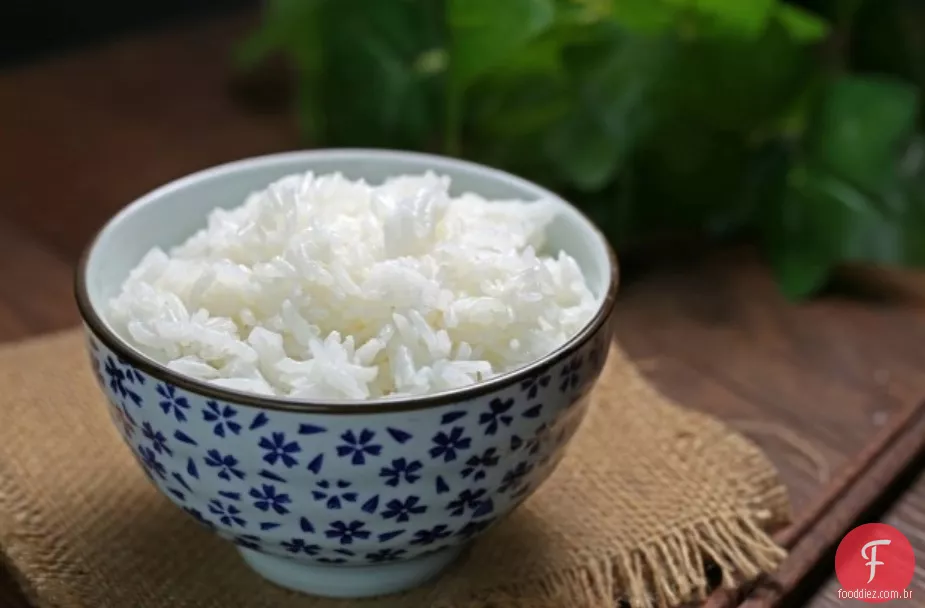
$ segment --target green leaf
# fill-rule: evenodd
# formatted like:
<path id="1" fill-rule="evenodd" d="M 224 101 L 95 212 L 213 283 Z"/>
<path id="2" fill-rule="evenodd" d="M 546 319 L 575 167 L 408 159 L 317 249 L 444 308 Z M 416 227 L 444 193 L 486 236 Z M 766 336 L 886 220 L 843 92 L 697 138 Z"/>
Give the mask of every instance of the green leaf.
<path id="1" fill-rule="evenodd" d="M 653 122 L 651 96 L 653 83 L 661 73 L 661 67 L 671 46 L 661 39 L 628 34 L 610 27 L 600 27 L 596 42 L 569 46 L 564 49 L 565 68 L 570 77 L 568 87 L 574 99 L 570 115 L 548 132 L 543 149 L 557 171 L 570 183 L 585 191 L 599 190 L 616 176 L 628 154 Z"/>
<path id="2" fill-rule="evenodd" d="M 856 261 L 895 263 L 903 261 L 903 223 L 900 218 L 884 211 L 878 202 L 852 186 L 830 175 L 800 165 L 794 169 L 781 209 L 785 219 L 772 246 L 772 257 L 785 292 L 794 297 L 805 297 L 820 287 L 827 273 L 839 262 Z"/>
<path id="3" fill-rule="evenodd" d="M 605 22 L 610 19 L 612 8 L 611 4 L 615 0 L 555 0 L 556 21 L 559 26 L 586 26 Z"/>
<path id="4" fill-rule="evenodd" d="M 832 267 L 848 259 L 895 264 L 925 264 L 925 144 L 911 147 L 919 94 L 902 80 L 925 83 L 921 8 L 912 0 L 889 0 L 887 7 L 871 0 L 497 0 L 266 0 L 261 25 L 237 50 L 237 63 L 248 68 L 272 54 L 283 53 L 295 69 L 299 121 L 317 145 L 427 149 L 444 142 L 441 150 L 505 168 L 566 192 L 627 243 L 644 244 L 661 235 L 694 230 L 711 237 L 754 231 L 761 233 L 783 290 L 794 298 L 809 295 L 823 285 Z M 813 47 L 830 29 L 822 14 L 850 34 L 845 45 Z M 858 77 L 849 70 L 896 75 L 900 80 Z"/>
<path id="5" fill-rule="evenodd" d="M 632 139 L 628 133 L 623 138 L 616 136 L 596 120 L 590 112 L 580 112 L 564 122 L 560 123 L 549 132 L 544 142 L 546 153 L 568 180 L 581 189 L 588 191 L 598 190 L 610 181 L 621 165 L 627 150 L 631 147 Z"/>
<path id="6" fill-rule="evenodd" d="M 256 30 L 235 49 L 235 64 L 242 69 L 250 69 L 273 54 L 282 51 L 288 51 L 298 63 L 303 66 L 313 62 L 317 63 L 317 47 L 312 43 L 316 38 L 318 10 L 326 0 L 267 0 L 264 5 L 260 27 Z"/>
<path id="7" fill-rule="evenodd" d="M 558 78 L 562 75 L 563 69 L 561 54 L 564 39 L 550 31 L 535 38 L 514 51 L 501 63 L 492 68 L 482 79 L 491 79 L 490 86 L 504 88 L 511 88 L 517 85 L 516 79 L 524 77 L 541 76 L 552 78 Z"/>
<path id="8" fill-rule="evenodd" d="M 439 5 L 428 0 L 404 0 L 400 2 L 382 2 L 378 0 L 337 0 L 323 3 L 319 18 L 324 27 L 319 29 L 325 64 L 322 77 L 314 83 L 315 95 L 323 96 L 323 113 L 328 128 L 326 145 L 423 148 L 439 133 L 441 127 L 445 71 L 440 71 L 439 50 L 444 47 L 442 14 Z"/>
<path id="9" fill-rule="evenodd" d="M 784 246 L 771 252 L 771 265 L 780 290 L 789 299 L 797 301 L 815 294 L 824 286 L 835 264 L 826 254 L 809 249 L 804 250 L 798 247 L 788 247 Z"/>
<path id="10" fill-rule="evenodd" d="M 830 270 L 839 263 L 857 261 L 879 264 L 925 265 L 925 149 L 921 138 L 915 138 L 904 155 L 895 155 L 891 181 L 887 188 L 879 194 L 868 193 L 821 167 L 804 160 L 791 169 L 784 195 L 763 224 L 766 244 L 782 288 L 788 295 L 798 298 L 810 295 L 823 284 Z"/>
<path id="11" fill-rule="evenodd" d="M 748 38 L 754 38 L 762 34 L 771 17 L 777 0 L 663 0 L 668 3 L 679 8 L 692 9 L 709 18 L 720 28 L 730 33 Z"/>
<path id="12" fill-rule="evenodd" d="M 925 267 L 925 134 L 918 133 L 911 139 L 908 146 L 900 156 L 897 169 L 898 177 L 894 187 L 884 197 L 884 205 L 893 215 L 893 221 L 901 230 L 901 263 L 918 267 Z"/>
<path id="13" fill-rule="evenodd" d="M 546 132 L 571 112 L 574 102 L 568 95 L 563 83 L 558 83 L 542 76 L 519 78 L 513 87 L 491 82 L 492 86 L 478 87 L 471 92 L 469 106 L 470 128 L 475 131 L 477 136 L 487 138 L 490 146 L 504 145 L 506 140 L 519 140 Z"/>
<path id="14" fill-rule="evenodd" d="M 237 68 L 245 70 L 252 69 L 265 59 L 277 53 L 285 53 L 294 66 L 296 74 L 296 114 L 300 132 L 306 139 L 315 139 L 323 133 L 325 120 L 322 104 L 322 97 L 316 91 L 323 64 L 323 52 L 318 27 L 320 10 L 327 0 L 268 0 L 264 5 L 261 26 L 235 49 L 234 58 Z"/>
<path id="15" fill-rule="evenodd" d="M 702 38 L 679 42 L 666 73 L 659 84 L 657 101 L 675 121 L 703 123 L 717 129 L 737 132 L 747 137 L 776 123 L 806 86 L 812 74 L 811 54 L 808 48 L 795 43 L 778 24 L 772 23 L 761 37 L 750 39 L 722 37 Z"/>
<path id="16" fill-rule="evenodd" d="M 806 139 L 802 160 L 791 169 L 785 194 L 764 227 L 769 249 L 783 289 L 791 296 L 804 297 L 820 287 L 829 269 L 840 261 L 859 261 L 896 264 L 913 261 L 921 251 L 916 245 L 925 235 L 921 206 L 911 205 L 900 172 L 902 147 L 909 139 L 915 123 L 917 100 L 916 92 L 902 83 L 889 80 L 844 76 L 829 84 L 822 96 Z"/>
<path id="17" fill-rule="evenodd" d="M 775 11 L 775 17 L 793 39 L 800 43 L 808 43 L 817 42 L 829 33 L 829 25 L 825 20 L 802 8 L 791 4 L 782 3 L 778 5 Z"/>
<path id="18" fill-rule="evenodd" d="M 815 174 L 803 163 L 791 168 L 784 193 L 778 207 L 770 214 L 764 228 L 765 241 L 780 288 L 790 298 L 799 299 L 813 294 L 824 284 L 831 270 L 843 256 L 841 252 L 857 230 L 856 216 L 863 213 L 863 202 L 858 209 L 849 203 L 857 203 L 855 194 L 836 184 L 824 184 L 825 178 Z M 848 195 L 848 203 L 838 197 L 839 193 Z"/>
<path id="19" fill-rule="evenodd" d="M 811 129 L 808 134 L 807 154 L 811 161 L 841 179 L 867 192 L 882 192 L 893 178 L 896 154 L 914 129 L 918 107 L 918 94 L 915 88 L 903 82 L 874 77 L 844 76 L 830 84 L 825 92 Z"/>
<path id="20" fill-rule="evenodd" d="M 553 0 L 448 0 L 448 21 L 451 33 L 451 44 L 450 49 L 452 81 L 457 90 L 461 91 L 483 73 L 502 63 L 519 48 L 549 28 L 554 23 L 555 9 Z"/>
<path id="21" fill-rule="evenodd" d="M 660 0 L 612 0 L 612 18 L 618 23 L 629 30 L 637 33 L 654 34 L 662 33 L 673 28 L 677 23 L 679 11 L 676 7 L 669 6 Z"/>
<path id="22" fill-rule="evenodd" d="M 284 41 L 277 31 L 265 25 L 254 32 L 234 49 L 234 59 L 237 69 L 248 70 L 254 68 L 264 60 L 276 52 L 282 49 Z"/>

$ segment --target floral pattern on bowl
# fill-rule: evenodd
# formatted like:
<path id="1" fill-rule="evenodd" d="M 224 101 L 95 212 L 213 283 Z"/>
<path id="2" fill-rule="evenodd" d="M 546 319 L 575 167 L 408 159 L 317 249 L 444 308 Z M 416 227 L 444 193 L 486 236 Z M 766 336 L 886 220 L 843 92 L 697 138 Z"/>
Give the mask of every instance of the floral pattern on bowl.
<path id="1" fill-rule="evenodd" d="M 108 400 L 112 421 L 149 479 L 164 495 L 207 528 L 245 549 L 313 564 L 375 564 L 406 560 L 465 543 L 482 533 L 533 492 L 551 473 L 586 412 L 590 390 L 605 361 L 606 331 L 582 344 L 575 353 L 527 378 L 470 401 L 411 411 L 329 414 L 267 409 L 216 400 L 178 388 L 131 365 L 89 333 L 88 340 L 93 369 Z"/>

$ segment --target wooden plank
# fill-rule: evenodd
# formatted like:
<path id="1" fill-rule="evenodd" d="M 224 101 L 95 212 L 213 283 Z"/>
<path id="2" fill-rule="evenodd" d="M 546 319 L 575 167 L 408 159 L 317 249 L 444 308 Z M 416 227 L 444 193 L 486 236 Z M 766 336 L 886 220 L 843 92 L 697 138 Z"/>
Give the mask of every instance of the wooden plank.
<path id="1" fill-rule="evenodd" d="M 888 426 L 853 459 L 827 487 L 826 492 L 805 509 L 790 526 L 774 534 L 779 543 L 790 551 L 787 559 L 778 571 L 768 576 L 752 588 L 746 588 L 737 593 L 720 590 L 713 593 L 703 608 L 765 608 L 805 596 L 801 589 L 819 568 L 821 561 L 831 563 L 831 552 L 843 536 L 860 521 L 871 521 L 863 518 L 869 507 L 878 502 L 877 497 L 888 487 L 901 480 L 918 454 L 925 450 L 925 402 L 920 402 L 894 417 Z"/>
<path id="2" fill-rule="evenodd" d="M 743 603 L 741 608 L 770 608 L 780 602 L 786 605 L 789 597 L 791 602 L 800 599 L 794 592 L 800 583 L 812 570 L 813 565 L 829 556 L 829 549 L 834 549 L 846 533 L 851 530 L 876 495 L 883 492 L 887 484 L 906 468 L 916 455 L 921 453 L 925 442 L 925 408 L 918 408 L 918 415 L 913 417 L 902 435 L 898 437 L 887 455 L 875 463 L 873 468 L 841 498 L 838 505 L 826 514 L 812 530 L 801 538 L 792 551 L 791 559 L 772 578 L 778 582 L 784 593 L 773 592 L 764 597 L 758 597 Z"/>
<path id="3" fill-rule="evenodd" d="M 251 115 L 228 94 L 232 51 L 253 21 L 249 16 L 238 16 L 145 34 L 26 68 L 0 73 L 0 182 L 5 183 L 2 213 L 60 250 L 69 259 L 75 259 L 90 234 L 118 209 L 145 192 L 172 179 L 211 165 L 297 146 L 296 129 L 284 115 Z M 49 221 L 49 208 L 54 209 L 53 221 Z"/>
<path id="4" fill-rule="evenodd" d="M 918 363 L 925 359 L 925 312 L 849 300 L 824 298 L 798 306 L 786 303 L 755 256 L 745 251 L 733 251 L 646 276 L 645 280 L 625 288 L 618 306 L 618 338 L 631 355 L 644 363 L 644 369 L 664 393 L 680 402 L 723 418 L 749 435 L 767 451 L 790 487 L 797 512 L 808 503 L 835 471 L 857 453 L 900 408 L 915 404 L 925 393 L 925 376 Z"/>
<path id="5" fill-rule="evenodd" d="M 925 271 L 901 268 L 885 267 L 868 264 L 851 264 L 840 267 L 837 279 L 864 291 L 897 300 L 902 300 L 912 304 L 925 305 Z"/>
<path id="6" fill-rule="evenodd" d="M 256 4 L 255 0 L 136 0 L 126 3 L 115 0 L 94 0 L 76 3 L 59 0 L 30 0 L 26 2 L 4 2 L 0 22 L 0 67 L 18 62 L 33 60 L 40 56 L 47 56 L 103 40 L 114 35 L 144 30 L 155 24 L 191 18 L 227 10 L 231 7 Z"/>
<path id="7" fill-rule="evenodd" d="M 736 250 L 652 275 L 625 290 L 620 305 L 619 334 L 622 344 L 642 365 L 659 389 L 680 402 L 721 417 L 755 439 L 777 465 L 793 499 L 797 519 L 804 516 L 832 484 L 831 473 L 853 466 L 866 446 L 902 411 L 915 406 L 925 393 L 925 375 L 918 364 L 925 354 L 925 312 L 921 308 L 826 297 L 796 307 L 784 301 L 754 255 Z M 806 555 L 819 556 L 846 531 L 830 524 L 823 535 L 818 530 L 782 572 L 807 572 Z M 836 507 L 851 510 L 883 491 L 886 481 L 881 472 L 866 475 L 867 494 Z M 912 493 L 901 504 L 905 513 L 919 513 L 923 502 Z M 910 534 L 916 553 L 925 554 L 925 537 Z"/>
<path id="8" fill-rule="evenodd" d="M 0 283 L 0 341 L 17 340 L 40 333 L 62 329 L 77 324 L 78 318 L 72 294 L 72 266 L 36 241 L 23 231 L 0 219 L 0 276 L 5 277 Z"/>

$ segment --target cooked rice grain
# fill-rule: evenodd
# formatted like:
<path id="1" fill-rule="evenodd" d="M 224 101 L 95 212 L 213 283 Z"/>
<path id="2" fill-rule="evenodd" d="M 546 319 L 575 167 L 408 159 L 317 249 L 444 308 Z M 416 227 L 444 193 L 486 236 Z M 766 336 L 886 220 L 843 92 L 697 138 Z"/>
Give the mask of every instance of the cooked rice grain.
<path id="1" fill-rule="evenodd" d="M 363 400 L 400 395 L 421 395 L 469 385 L 535 361 L 564 343 L 589 321 L 598 304 L 575 260 L 561 251 L 554 257 L 542 255 L 546 228 L 556 214 L 552 204 L 542 201 L 488 201 L 471 193 L 451 198 L 448 178 L 431 174 L 397 177 L 375 186 L 339 175 L 291 175 L 248 197 L 240 208 L 212 211 L 205 228 L 168 253 L 157 247 L 148 253 L 125 281 L 121 293 L 110 302 L 109 318 L 119 332 L 144 353 L 181 374 L 238 391 L 315 400 Z"/>

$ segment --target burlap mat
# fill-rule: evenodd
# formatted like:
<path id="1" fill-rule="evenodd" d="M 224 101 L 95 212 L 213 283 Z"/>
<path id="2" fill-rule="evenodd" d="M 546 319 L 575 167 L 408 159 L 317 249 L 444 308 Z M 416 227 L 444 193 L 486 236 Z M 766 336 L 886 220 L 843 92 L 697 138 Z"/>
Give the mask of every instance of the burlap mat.
<path id="1" fill-rule="evenodd" d="M 457 565 L 438 580 L 409 594 L 348 604 L 371 607 L 613 607 L 613 598 L 627 598 L 633 606 L 676 605 L 705 593 L 704 562 L 720 566 L 726 585 L 776 567 L 783 555 L 764 532 L 786 522 L 789 512 L 787 497 L 771 465 L 753 444 L 709 417 L 677 407 L 655 393 L 618 349 L 613 350 L 596 393 L 597 398 L 563 463 L 548 482 L 506 521 L 478 541 Z M 244 565 L 231 544 L 214 537 L 153 490 L 113 428 L 84 355 L 82 337 L 75 331 L 4 348 L 0 355 L 0 542 L 6 559 L 35 606 L 63 608 L 247 608 L 272 607 L 328 608 L 347 604 L 297 595 L 264 582 Z"/>

